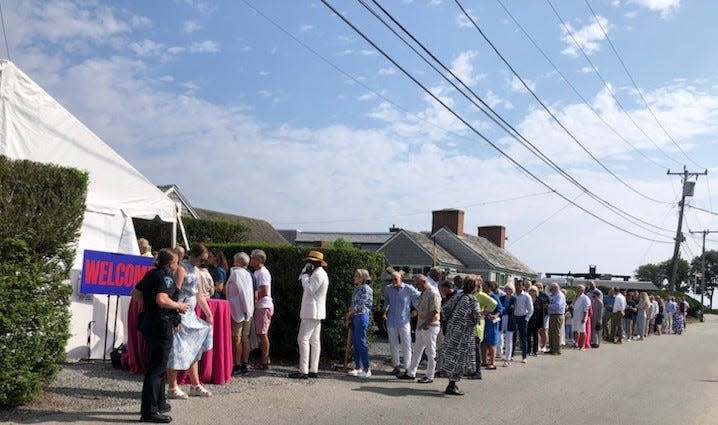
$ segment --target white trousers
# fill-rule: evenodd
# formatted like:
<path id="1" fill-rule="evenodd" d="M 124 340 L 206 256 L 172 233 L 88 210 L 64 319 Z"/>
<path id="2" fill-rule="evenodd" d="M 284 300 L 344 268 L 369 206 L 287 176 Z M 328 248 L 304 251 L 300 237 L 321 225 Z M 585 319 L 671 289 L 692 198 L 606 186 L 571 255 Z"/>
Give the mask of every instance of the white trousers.
<path id="1" fill-rule="evenodd" d="M 411 356 L 412 356 L 411 364 L 407 369 L 407 375 L 415 377 L 423 353 L 426 351 L 428 361 L 425 376 L 430 379 L 434 379 L 436 363 L 436 343 L 440 328 L 439 326 L 429 326 L 427 330 L 416 329 L 415 340 Z"/>
<path id="2" fill-rule="evenodd" d="M 321 320 L 307 319 L 301 319 L 299 331 L 297 339 L 299 350 L 299 372 L 305 374 L 310 372 L 317 373 L 318 371 L 321 348 L 320 340 L 321 324 Z"/>
<path id="3" fill-rule="evenodd" d="M 513 337 L 514 331 L 506 331 L 504 334 L 504 350 L 503 355 L 505 361 L 510 362 L 512 361 L 513 351 Z"/>
<path id="4" fill-rule="evenodd" d="M 411 347 L 411 335 L 410 322 L 404 325 L 395 327 L 387 327 L 391 354 L 394 368 L 401 365 L 400 360 L 400 348 L 401 350 L 401 356 L 404 361 L 404 366 L 407 370 L 411 363 L 412 358 Z"/>
<path id="5" fill-rule="evenodd" d="M 671 333 L 672 331 L 672 322 L 673 316 L 672 314 L 664 313 L 663 329 L 664 333 Z"/>

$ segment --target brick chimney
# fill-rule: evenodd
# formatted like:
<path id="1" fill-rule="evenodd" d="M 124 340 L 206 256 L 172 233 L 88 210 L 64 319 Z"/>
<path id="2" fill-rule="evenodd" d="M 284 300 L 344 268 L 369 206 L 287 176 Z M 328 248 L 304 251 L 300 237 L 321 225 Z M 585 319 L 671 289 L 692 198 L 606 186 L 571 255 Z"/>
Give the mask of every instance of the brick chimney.
<path id="1" fill-rule="evenodd" d="M 478 236 L 483 237 L 487 239 L 494 244 L 500 248 L 504 248 L 505 241 L 506 237 L 506 231 L 505 226 L 493 225 L 491 226 L 482 226 L 478 227 Z"/>
<path id="2" fill-rule="evenodd" d="M 444 209 L 440 210 L 432 211 L 432 233 L 433 233 L 445 226 L 457 235 L 463 236 L 464 232 L 464 211 L 456 209 Z"/>

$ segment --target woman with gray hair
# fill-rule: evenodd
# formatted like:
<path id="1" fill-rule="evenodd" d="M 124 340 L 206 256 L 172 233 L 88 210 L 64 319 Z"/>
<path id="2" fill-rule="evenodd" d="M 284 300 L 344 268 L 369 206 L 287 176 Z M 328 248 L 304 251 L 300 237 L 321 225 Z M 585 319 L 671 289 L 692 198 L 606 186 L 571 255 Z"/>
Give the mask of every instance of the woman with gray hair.
<path id="1" fill-rule="evenodd" d="M 345 325 L 352 330 L 352 341 L 354 349 L 355 369 L 347 373 L 351 376 L 363 378 L 367 378 L 371 376 L 368 353 L 367 334 L 369 319 L 373 304 L 373 291 L 368 282 L 372 279 L 367 269 L 357 269 L 353 277 L 353 282 L 355 288 L 352 294 L 350 306 L 345 316 Z"/>

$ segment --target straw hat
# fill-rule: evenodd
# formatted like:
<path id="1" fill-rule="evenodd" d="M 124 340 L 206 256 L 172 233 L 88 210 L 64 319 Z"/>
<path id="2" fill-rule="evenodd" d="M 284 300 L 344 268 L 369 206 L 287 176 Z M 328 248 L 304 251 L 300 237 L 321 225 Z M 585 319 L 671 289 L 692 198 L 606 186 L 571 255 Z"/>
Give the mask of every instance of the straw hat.
<path id="1" fill-rule="evenodd" d="M 304 259 L 306 261 L 311 261 L 320 262 L 322 267 L 326 267 L 328 265 L 324 260 L 324 255 L 322 252 L 316 251 L 310 251 L 308 255 L 309 256 Z"/>

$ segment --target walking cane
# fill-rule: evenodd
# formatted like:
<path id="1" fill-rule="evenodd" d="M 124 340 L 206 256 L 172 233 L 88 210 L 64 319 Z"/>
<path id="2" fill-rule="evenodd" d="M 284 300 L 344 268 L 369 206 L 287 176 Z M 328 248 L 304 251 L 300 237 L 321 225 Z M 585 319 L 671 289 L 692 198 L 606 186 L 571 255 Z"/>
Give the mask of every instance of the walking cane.
<path id="1" fill-rule="evenodd" d="M 352 330 L 351 325 L 348 329 L 345 347 L 345 352 L 343 365 L 342 372 L 345 373 L 348 371 L 347 366 L 349 358 L 349 354 L 351 341 Z"/>

